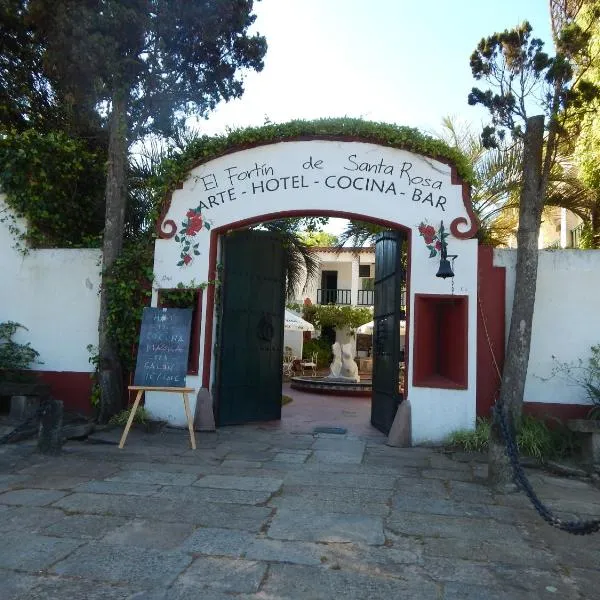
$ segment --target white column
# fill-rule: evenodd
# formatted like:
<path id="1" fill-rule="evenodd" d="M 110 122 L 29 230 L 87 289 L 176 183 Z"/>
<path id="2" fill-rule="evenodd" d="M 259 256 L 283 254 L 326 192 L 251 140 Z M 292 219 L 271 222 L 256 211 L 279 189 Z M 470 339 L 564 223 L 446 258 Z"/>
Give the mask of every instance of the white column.
<path id="1" fill-rule="evenodd" d="M 564 208 L 560 208 L 560 248 L 567 248 L 569 244 L 568 236 L 569 230 L 568 232 L 567 210 Z"/>
<path id="2" fill-rule="evenodd" d="M 356 307 L 357 304 L 357 299 L 359 287 L 359 263 L 360 259 L 358 255 L 354 256 L 352 260 L 351 277 L 351 304 Z"/>

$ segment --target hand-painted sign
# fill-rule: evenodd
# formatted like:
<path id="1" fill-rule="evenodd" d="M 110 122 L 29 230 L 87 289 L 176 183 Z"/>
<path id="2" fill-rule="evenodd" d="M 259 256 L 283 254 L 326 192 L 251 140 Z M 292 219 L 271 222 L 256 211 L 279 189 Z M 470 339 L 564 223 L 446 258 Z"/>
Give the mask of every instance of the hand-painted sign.
<path id="1" fill-rule="evenodd" d="M 155 308 L 145 307 L 143 313 L 134 381 L 135 386 L 162 387 L 185 387 L 192 315 L 192 309 Z"/>

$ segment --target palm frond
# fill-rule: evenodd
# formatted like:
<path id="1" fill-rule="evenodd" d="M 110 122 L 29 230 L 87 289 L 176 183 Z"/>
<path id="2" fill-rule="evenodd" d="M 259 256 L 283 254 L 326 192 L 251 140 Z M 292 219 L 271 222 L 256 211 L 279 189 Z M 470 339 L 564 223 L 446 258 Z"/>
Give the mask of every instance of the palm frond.
<path id="1" fill-rule="evenodd" d="M 284 250 L 284 259 L 286 267 L 286 297 L 291 300 L 299 290 L 303 292 L 311 280 L 318 277 L 320 264 L 318 259 L 308 246 L 301 240 L 298 234 L 298 225 L 296 221 L 291 219 L 286 219 L 261 223 L 258 228 L 276 233 L 281 237 Z"/>
<path id="2" fill-rule="evenodd" d="M 348 241 L 352 247 L 362 247 L 369 243 L 373 243 L 375 235 L 385 230 L 385 228 L 377 224 L 361 221 L 349 221 L 345 229 L 338 237 L 338 242 L 337 246 L 340 250 Z"/>

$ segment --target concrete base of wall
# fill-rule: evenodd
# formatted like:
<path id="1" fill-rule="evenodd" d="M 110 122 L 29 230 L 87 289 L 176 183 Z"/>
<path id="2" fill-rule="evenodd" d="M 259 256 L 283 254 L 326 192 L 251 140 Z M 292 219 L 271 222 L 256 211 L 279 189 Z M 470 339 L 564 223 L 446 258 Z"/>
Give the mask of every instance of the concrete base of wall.
<path id="1" fill-rule="evenodd" d="M 40 401 L 39 396 L 30 396 L 20 395 L 18 396 L 12 396 L 11 398 L 9 418 L 14 421 L 24 421 L 34 416 L 39 409 Z"/>

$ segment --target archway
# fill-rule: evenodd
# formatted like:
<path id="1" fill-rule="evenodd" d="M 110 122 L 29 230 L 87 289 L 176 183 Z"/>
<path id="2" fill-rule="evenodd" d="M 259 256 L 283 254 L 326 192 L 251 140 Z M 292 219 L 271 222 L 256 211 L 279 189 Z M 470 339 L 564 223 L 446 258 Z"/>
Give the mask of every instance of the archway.
<path id="1" fill-rule="evenodd" d="M 308 139 L 296 137 L 243 149 L 235 146 L 221 151 L 221 155 L 191 167 L 179 189 L 172 191 L 161 217 L 155 251 L 153 305 L 157 305 L 158 289 L 215 281 L 217 274 L 219 232 L 285 216 L 323 215 L 362 219 L 409 231 L 411 258 L 409 267 L 410 289 L 407 305 L 415 325 L 408 347 L 408 392 L 412 405 L 413 440 L 439 439 L 452 430 L 473 425 L 475 410 L 475 365 L 477 242 L 471 238 L 478 228 L 470 205 L 468 186 L 457 176 L 456 169 L 445 157 L 432 158 L 415 152 L 366 141 L 324 135 Z M 210 393 L 213 363 L 215 288 L 209 284 L 202 295 L 197 374 L 190 374 L 188 385 L 197 387 L 205 397 Z M 440 223 L 449 231 L 448 244 L 450 253 L 458 255 L 455 277 L 449 281 L 438 279 Z M 174 424 L 183 420 L 159 393 L 149 395 L 149 408 Z"/>

